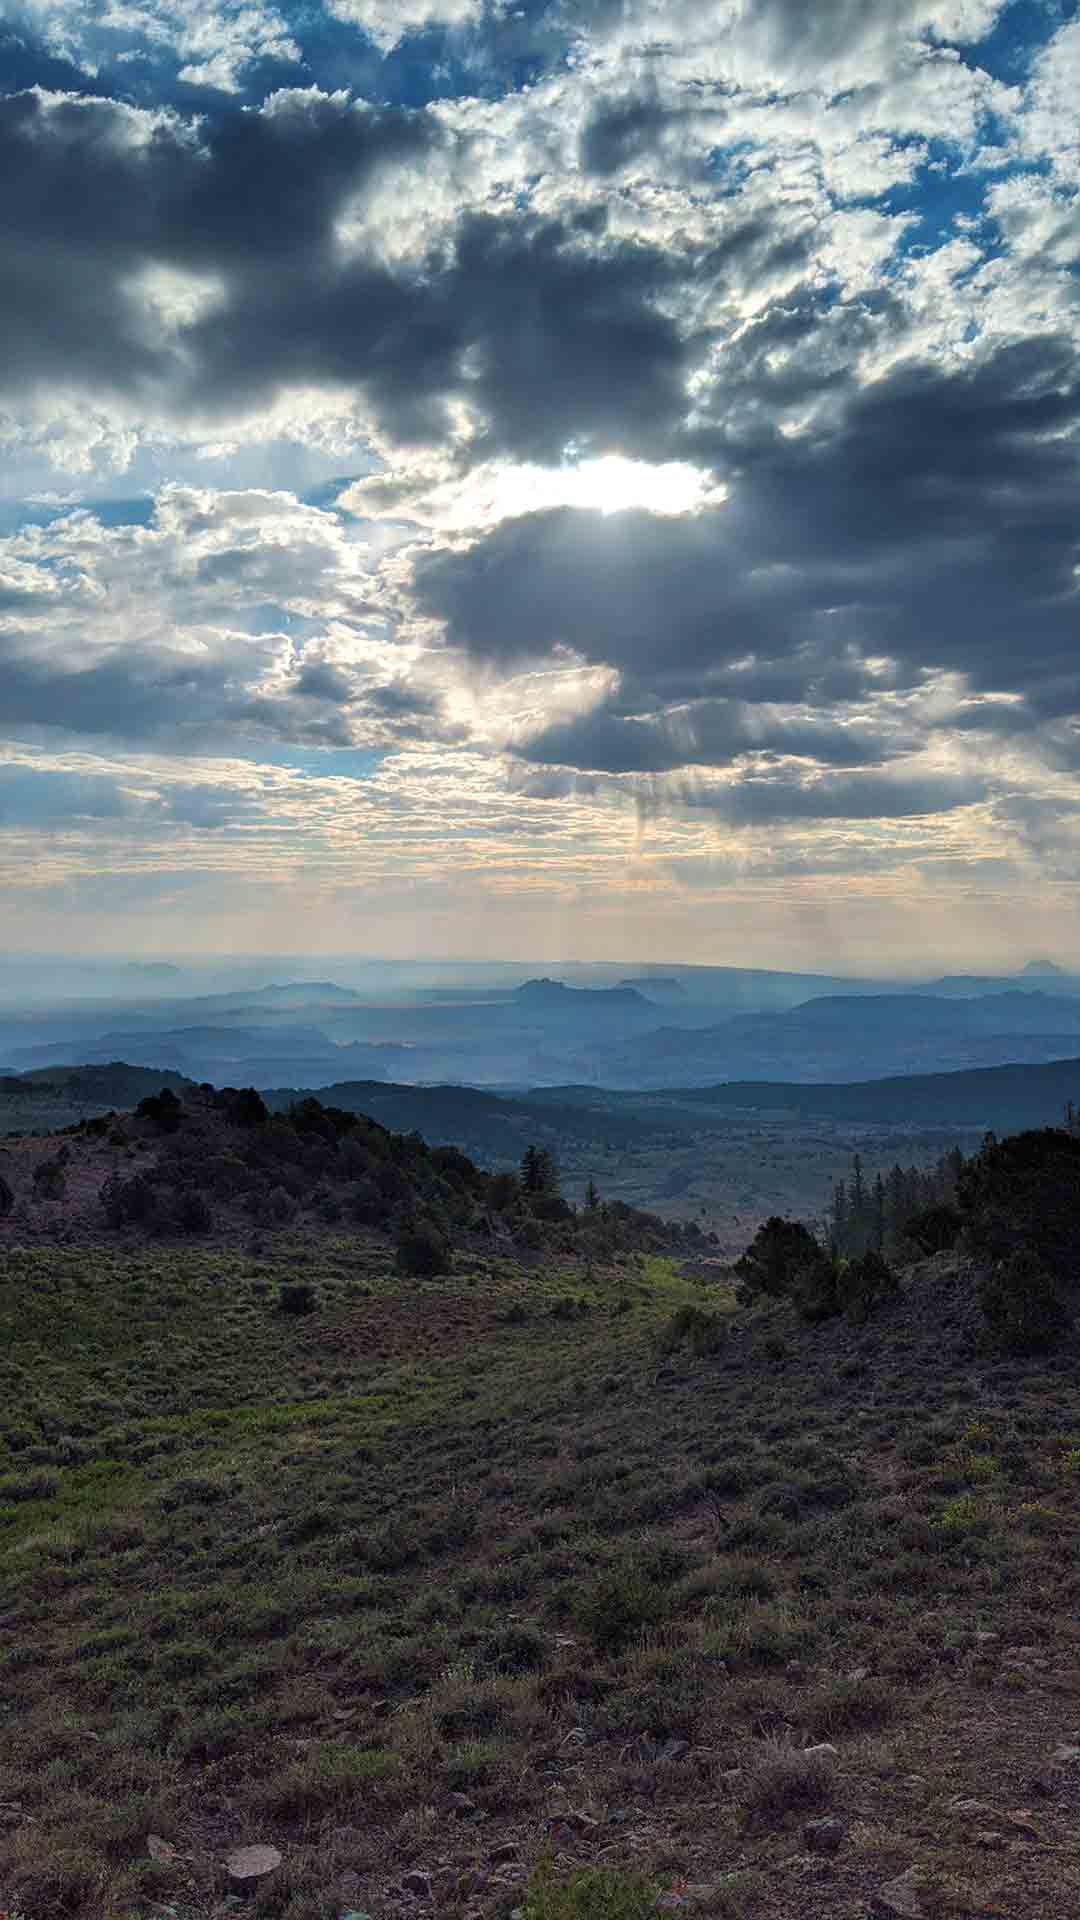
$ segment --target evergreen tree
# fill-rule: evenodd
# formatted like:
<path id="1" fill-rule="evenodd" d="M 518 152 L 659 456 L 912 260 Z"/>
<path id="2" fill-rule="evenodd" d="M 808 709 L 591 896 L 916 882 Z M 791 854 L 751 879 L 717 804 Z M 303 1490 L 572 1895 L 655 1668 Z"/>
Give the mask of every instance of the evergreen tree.
<path id="1" fill-rule="evenodd" d="M 526 1194 L 534 1195 L 541 1194 L 555 1196 L 559 1195 L 561 1182 L 558 1167 L 553 1155 L 548 1149 L 532 1144 L 526 1150 L 521 1162 L 520 1177 L 522 1189 Z"/>

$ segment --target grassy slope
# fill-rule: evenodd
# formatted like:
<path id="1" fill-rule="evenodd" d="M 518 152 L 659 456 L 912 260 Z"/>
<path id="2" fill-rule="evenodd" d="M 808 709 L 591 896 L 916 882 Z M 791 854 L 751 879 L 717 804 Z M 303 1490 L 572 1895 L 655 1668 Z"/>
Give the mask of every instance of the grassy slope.
<path id="1" fill-rule="evenodd" d="M 589 1275 L 459 1252 L 453 1277 L 425 1284 L 395 1276 L 386 1242 L 361 1234 L 255 1257 L 205 1248 L 61 1248 L 9 1253 L 0 1269 L 0 1903 L 28 1915 L 209 1915 L 221 1906 L 223 1853 L 251 1840 L 276 1842 L 285 1859 L 255 1903 L 266 1916 L 510 1914 L 530 1863 L 553 1850 L 559 1875 L 585 1859 L 707 1887 L 706 1912 L 773 1919 L 864 1914 L 866 1892 L 915 1860 L 930 1871 L 927 1913 L 1034 1916 L 1080 1908 L 1073 1775 L 1046 1767 L 1050 1749 L 1080 1726 L 1075 1680 L 1080 1417 L 1072 1362 L 990 1364 L 970 1347 L 953 1283 L 926 1273 L 894 1316 L 860 1331 L 737 1314 L 722 1287 L 708 1305 L 733 1331 L 710 1353 L 663 1349 L 661 1329 L 701 1288 L 658 1257 Z M 1006 1810 L 1031 1803 L 1031 1775 L 1042 1783 L 1033 1840 L 948 1807 L 966 1793 Z M 831 1809 L 849 1825 L 838 1856 L 811 1857 L 799 1836 L 806 1815 Z M 321 1310 L 293 1320 L 274 1311 L 279 1279 L 313 1279 Z M 840 1749 L 835 1768 L 792 1760 L 788 1749 L 827 1738 Z M 401 1890 L 408 1869 L 432 1875 L 430 1899 Z M 549 1824 L 566 1804 L 600 1824 Z M 150 1858 L 151 1832 L 177 1852 Z"/>

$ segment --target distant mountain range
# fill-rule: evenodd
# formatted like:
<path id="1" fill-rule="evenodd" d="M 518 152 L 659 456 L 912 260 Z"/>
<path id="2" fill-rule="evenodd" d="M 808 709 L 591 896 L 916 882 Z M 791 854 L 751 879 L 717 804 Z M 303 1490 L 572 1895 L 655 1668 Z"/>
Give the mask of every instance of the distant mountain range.
<path id="1" fill-rule="evenodd" d="M 55 1009 L 0 1009 L 0 1063 L 17 1072 L 76 1061 L 103 1065 L 118 1059 L 215 1083 L 318 1087 L 351 1080 L 470 1085 L 510 1094 L 529 1087 L 586 1084 L 613 1089 L 670 1089 L 735 1080 L 839 1082 L 1061 1059 L 1080 1051 L 1080 978 L 1037 960 L 1017 979 L 959 976 L 906 986 L 734 969 L 680 969 L 613 977 L 614 969 L 571 970 L 571 979 L 536 977 L 372 997 L 330 979 L 287 979 L 206 995 L 142 1001 L 65 1004 Z"/>

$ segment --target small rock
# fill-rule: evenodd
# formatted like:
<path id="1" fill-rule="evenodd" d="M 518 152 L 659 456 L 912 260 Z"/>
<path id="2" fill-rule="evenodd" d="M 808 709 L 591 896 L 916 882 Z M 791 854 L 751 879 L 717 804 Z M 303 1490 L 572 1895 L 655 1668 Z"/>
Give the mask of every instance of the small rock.
<path id="1" fill-rule="evenodd" d="M 808 1849 L 812 1852 L 832 1854 L 839 1850 L 845 1837 L 845 1829 L 841 1820 L 834 1816 L 824 1816 L 809 1820 L 804 1825 L 802 1831 L 804 1841 Z"/>
<path id="2" fill-rule="evenodd" d="M 519 1858 L 519 1848 L 516 1842 L 508 1841 L 499 1844 L 491 1850 L 490 1857 L 493 1862 L 516 1862 Z"/>
<path id="3" fill-rule="evenodd" d="M 989 1645 L 999 1640 L 1000 1636 L 997 1632 L 986 1630 L 981 1630 L 976 1632 L 975 1636 L 976 1642 L 982 1645 Z"/>
<path id="4" fill-rule="evenodd" d="M 869 1909 L 872 1920 L 925 1920 L 925 1909 L 919 1897 L 919 1887 L 920 1881 L 918 1869 L 912 1868 L 889 1883 L 872 1896 Z"/>
<path id="5" fill-rule="evenodd" d="M 869 1676 L 869 1669 L 865 1666 L 857 1666 L 849 1671 L 847 1677 L 849 1681 L 857 1684 L 866 1680 Z"/>
<path id="6" fill-rule="evenodd" d="M 720 1779 L 726 1786 L 733 1790 L 738 1789 L 743 1779 L 744 1771 L 740 1766 L 721 1771 Z"/>
<path id="7" fill-rule="evenodd" d="M 690 1753 L 690 1745 L 687 1740 L 676 1737 L 669 1740 L 663 1749 L 660 1757 L 667 1762 L 677 1762 Z"/>
<path id="8" fill-rule="evenodd" d="M 571 1808 L 567 1808 L 559 1811 L 554 1817 L 555 1821 L 559 1824 L 565 1825 L 583 1833 L 593 1832 L 597 1830 L 600 1824 L 597 1820 L 578 1810 Z"/>
<path id="9" fill-rule="evenodd" d="M 791 1659 L 785 1665 L 785 1677 L 791 1681 L 798 1682 L 806 1678 L 806 1668 L 804 1663 L 796 1659 Z"/>
<path id="10" fill-rule="evenodd" d="M 337 1878 L 337 1889 L 339 1893 L 347 1897 L 355 1893 L 360 1883 L 360 1875 L 355 1869 L 347 1868 Z"/>
<path id="11" fill-rule="evenodd" d="M 1063 1764 L 1070 1764 L 1080 1760 L 1080 1745 L 1062 1744 L 1055 1749 L 1052 1757 L 1055 1762 Z"/>
<path id="12" fill-rule="evenodd" d="M 245 1890 L 281 1865 L 282 1855 L 278 1849 L 270 1845 L 255 1844 L 235 1849 L 226 1859 L 225 1864 L 230 1880 L 238 1891 Z"/>
<path id="13" fill-rule="evenodd" d="M 1037 1841 L 1042 1837 L 1028 1809 L 1016 1809 L 1007 1811 L 1000 1818 L 1021 1837 Z"/>
<path id="14" fill-rule="evenodd" d="M 1005 1836 L 999 1830 L 985 1829 L 976 1829 L 973 1836 L 975 1842 L 987 1850 L 1002 1850 L 1006 1844 Z"/>
<path id="15" fill-rule="evenodd" d="M 476 1804 L 464 1793 L 455 1791 L 450 1794 L 449 1802 L 454 1811 L 464 1818 L 477 1813 Z"/>
<path id="16" fill-rule="evenodd" d="M 804 1757 L 818 1756 L 823 1757 L 827 1756 L 838 1757 L 838 1749 L 832 1743 L 822 1742 L 803 1749 Z"/>
<path id="17" fill-rule="evenodd" d="M 430 1874 L 418 1869 L 412 1869 L 401 1876 L 401 1884 L 403 1888 L 421 1898 L 430 1899 L 432 1892 L 432 1886 Z"/>
<path id="18" fill-rule="evenodd" d="M 176 1856 L 177 1850 L 175 1846 L 158 1835 L 152 1833 L 147 1836 L 147 1852 L 152 1859 L 161 1862 L 172 1861 Z"/>
<path id="19" fill-rule="evenodd" d="M 958 1798 L 951 1803 L 953 1812 L 967 1819 L 980 1818 L 997 1818 L 994 1809 L 988 1805 L 976 1799 Z"/>

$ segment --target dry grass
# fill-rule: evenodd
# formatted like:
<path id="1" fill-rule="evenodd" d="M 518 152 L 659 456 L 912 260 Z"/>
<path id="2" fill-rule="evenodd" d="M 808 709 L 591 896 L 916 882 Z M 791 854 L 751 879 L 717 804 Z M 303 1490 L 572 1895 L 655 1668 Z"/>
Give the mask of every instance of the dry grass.
<path id="1" fill-rule="evenodd" d="M 1071 1364 L 994 1363 L 973 1346 L 960 1293 L 942 1278 L 868 1329 L 800 1329 L 779 1313 L 731 1316 L 724 1296 L 703 1299 L 733 1330 L 710 1352 L 661 1333 L 703 1290 L 659 1258 L 599 1270 L 459 1251 L 451 1277 L 407 1282 L 376 1235 L 326 1234 L 317 1251 L 282 1238 L 272 1258 L 220 1248 L 43 1249 L 7 1255 L 0 1273 L 0 1770 L 0 1905 L 36 1920 L 156 1919 L 167 1903 L 185 1920 L 220 1911 L 228 1848 L 258 1838 L 280 1846 L 285 1863 L 253 1903 L 262 1920 L 335 1920 L 342 1911 L 503 1918 L 518 1904 L 532 1920 L 636 1920 L 646 1888 L 732 1920 L 851 1919 L 872 1887 L 918 1858 L 969 1902 L 950 1911 L 1027 1917 L 1080 1910 L 1073 1777 L 1047 1756 L 1076 1727 L 1077 1419 Z M 1039 1777 L 1038 1845 L 1015 1833 L 990 1850 L 945 1814 L 951 1795 L 1028 1806 Z M 808 1812 L 842 1809 L 851 1841 L 809 1872 L 799 1832 Z M 276 1310 L 278 1286 L 300 1276 L 316 1289 L 318 1311 L 291 1319 Z M 430 1875 L 430 1899 L 401 1889 L 410 1869 Z M 570 1319 L 549 1310 L 567 1295 L 585 1303 Z M 840 1749 L 834 1763 L 804 1751 L 824 1739 Z M 152 1858 L 150 1833 L 176 1851 Z"/>

